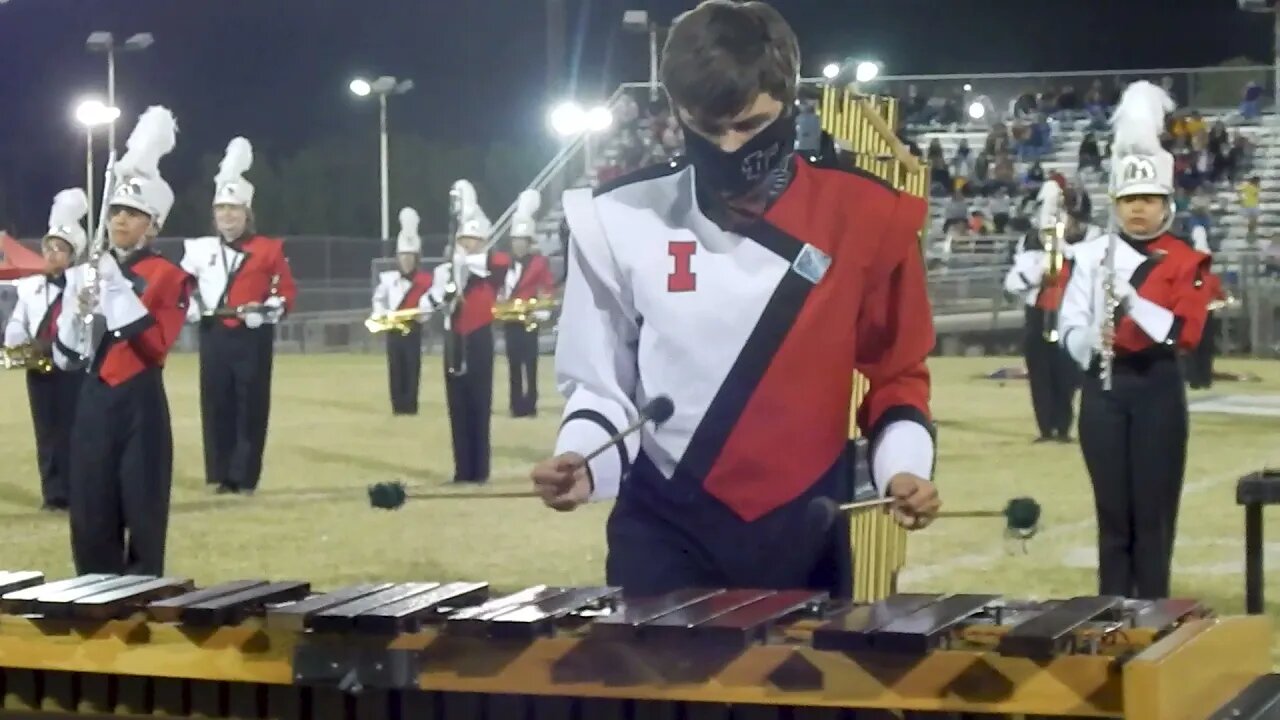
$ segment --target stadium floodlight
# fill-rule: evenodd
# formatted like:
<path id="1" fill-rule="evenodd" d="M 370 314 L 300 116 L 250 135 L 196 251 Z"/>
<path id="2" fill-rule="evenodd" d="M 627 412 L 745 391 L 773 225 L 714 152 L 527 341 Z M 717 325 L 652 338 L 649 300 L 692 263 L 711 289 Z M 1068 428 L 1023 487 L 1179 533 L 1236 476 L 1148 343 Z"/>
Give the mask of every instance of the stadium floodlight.
<path id="1" fill-rule="evenodd" d="M 87 231 L 89 236 L 93 236 L 95 215 L 93 211 L 94 195 L 94 174 L 93 135 L 96 128 L 114 123 L 121 114 L 119 109 L 96 99 L 86 99 L 77 103 L 74 110 L 74 118 L 84 128 L 86 141 L 86 184 L 85 188 L 89 206 L 87 214 Z"/>
<path id="2" fill-rule="evenodd" d="M 572 101 L 566 101 L 558 104 L 551 110 L 548 117 L 551 128 L 557 135 L 563 138 L 568 138 L 580 134 L 587 126 L 587 112 L 578 104 Z"/>
<path id="3" fill-rule="evenodd" d="M 371 82 L 363 78 L 356 78 L 349 83 L 349 89 L 355 96 L 363 98 L 375 94 L 379 101 L 380 121 L 379 128 L 380 150 L 380 201 L 381 209 L 380 237 L 385 245 L 385 254 L 390 255 L 389 171 L 388 109 L 388 96 L 405 94 L 414 88 L 414 82 L 410 79 L 399 79 L 393 76 L 381 76 Z"/>
<path id="4" fill-rule="evenodd" d="M 609 129 L 613 123 L 613 115 L 608 107 L 601 105 L 593 107 L 587 111 L 585 118 L 585 123 L 586 129 L 590 132 L 603 132 Z"/>
<path id="5" fill-rule="evenodd" d="M 963 86 L 963 90 L 966 92 L 971 92 L 973 89 L 973 85 L 970 83 L 965 83 Z"/>
<path id="6" fill-rule="evenodd" d="M 828 63 L 823 68 L 822 75 L 828 80 L 833 80 L 840 74 L 841 68 L 840 64 L 836 63 Z"/>
<path id="7" fill-rule="evenodd" d="M 858 62 L 855 73 L 855 80 L 860 83 L 868 83 L 875 79 L 880 73 L 880 67 L 879 63 L 868 61 Z"/>
<path id="8" fill-rule="evenodd" d="M 969 105 L 968 112 L 969 117 L 974 120 L 980 120 L 986 115 L 986 109 L 984 104 L 978 100 Z"/>

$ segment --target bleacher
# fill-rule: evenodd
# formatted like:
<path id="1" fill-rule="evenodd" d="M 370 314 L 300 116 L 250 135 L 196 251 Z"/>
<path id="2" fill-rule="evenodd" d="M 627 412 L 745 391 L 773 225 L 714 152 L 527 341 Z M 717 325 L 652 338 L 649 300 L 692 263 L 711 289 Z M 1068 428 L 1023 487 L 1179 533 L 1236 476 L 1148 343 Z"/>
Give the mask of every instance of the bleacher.
<path id="1" fill-rule="evenodd" d="M 1263 183 L 1260 201 L 1262 213 L 1258 223 L 1257 235 L 1260 240 L 1270 240 L 1280 237 L 1280 150 L 1280 135 L 1273 116 L 1265 116 L 1263 124 L 1241 125 L 1231 111 L 1209 111 L 1203 115 L 1207 126 L 1222 119 L 1229 128 L 1244 135 L 1253 146 L 1251 175 L 1258 175 Z M 1079 147 L 1087 130 L 1088 121 L 1052 122 L 1052 149 L 1039 160 L 1046 176 L 1056 171 L 1073 183 L 1081 181 L 1090 193 L 1095 222 L 1105 223 L 1109 201 L 1107 194 L 1107 178 L 1106 174 L 1086 173 L 1082 178 L 1077 171 Z M 1225 182 L 1212 193 L 1213 232 L 1221 242 L 1220 249 L 1227 252 L 1246 249 L 1246 220 L 1240 207 L 1235 186 Z M 975 153 L 985 144 L 987 128 L 948 131 L 926 130 L 915 135 L 915 142 L 923 149 L 936 139 L 942 147 L 946 158 L 950 159 L 963 139 Z M 943 202 L 935 201 L 930 204 L 935 228 L 941 230 Z M 1016 174 L 1020 177 L 1027 171 L 1029 163 L 1016 162 Z"/>

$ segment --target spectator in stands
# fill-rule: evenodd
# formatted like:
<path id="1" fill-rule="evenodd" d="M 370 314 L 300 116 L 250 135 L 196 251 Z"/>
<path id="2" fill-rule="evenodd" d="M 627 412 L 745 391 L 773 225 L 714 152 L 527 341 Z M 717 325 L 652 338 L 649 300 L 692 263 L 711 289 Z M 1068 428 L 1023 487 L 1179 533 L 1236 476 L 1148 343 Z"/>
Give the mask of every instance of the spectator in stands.
<path id="1" fill-rule="evenodd" d="M 1238 197 L 1243 213 L 1247 220 L 1247 243 L 1251 248 L 1256 246 L 1256 235 L 1258 219 L 1260 214 L 1260 176 L 1252 176 L 1238 187 Z"/>
<path id="2" fill-rule="evenodd" d="M 991 180 L 987 186 L 991 189 L 1004 188 L 1008 195 L 1016 194 L 1019 188 L 1014 162 L 1010 154 L 1006 153 L 996 157 Z"/>
<path id="3" fill-rule="evenodd" d="M 1243 98 L 1239 109 L 1241 117 L 1248 121 L 1253 121 L 1261 117 L 1262 88 L 1256 81 L 1249 81 L 1245 86 L 1243 92 Z"/>
<path id="4" fill-rule="evenodd" d="M 926 159 L 932 164 L 936 160 L 941 161 L 945 164 L 944 150 L 939 139 L 935 136 L 931 141 L 928 147 Z"/>
<path id="5" fill-rule="evenodd" d="M 934 157 L 929 161 L 930 173 L 930 196 L 935 197 L 947 197 L 954 189 L 954 183 L 952 179 L 946 162 L 940 157 Z"/>
<path id="6" fill-rule="evenodd" d="M 1057 104 L 1056 111 L 1060 120 L 1066 121 L 1073 120 L 1078 114 L 1080 107 L 1080 100 L 1073 85 L 1067 85 L 1062 90 L 1057 99 Z"/>
<path id="7" fill-rule="evenodd" d="M 1036 112 L 1037 104 L 1037 98 L 1033 91 L 1027 90 L 1015 99 L 1011 108 L 1011 116 L 1015 118 L 1025 118 L 1031 116 Z"/>
<path id="8" fill-rule="evenodd" d="M 950 199 L 944 208 L 944 232 L 956 224 L 967 226 L 970 210 L 969 202 L 964 196 L 960 188 L 953 191 Z"/>
<path id="9" fill-rule="evenodd" d="M 1007 126 L 1002 122 L 996 122 L 992 126 L 987 135 L 984 146 L 984 152 L 991 157 L 997 157 L 1001 154 L 1011 152 L 1012 144 Z"/>
<path id="10" fill-rule="evenodd" d="M 1089 119 L 1091 130 L 1106 130 L 1108 126 L 1108 115 L 1106 98 L 1104 93 L 1101 79 L 1095 79 L 1092 84 L 1084 99 L 1084 110 Z"/>
<path id="11" fill-rule="evenodd" d="M 973 159 L 971 155 L 971 150 L 966 139 L 961 139 L 958 145 L 950 163 L 950 169 L 953 180 L 957 188 L 963 188 L 968 182 L 972 174 L 973 166 Z"/>
<path id="12" fill-rule="evenodd" d="M 903 102 L 903 114 L 907 124 L 915 126 L 928 124 L 932 119 L 927 97 L 921 94 L 915 84 L 909 84 L 907 91 L 907 96 Z"/>
<path id="13" fill-rule="evenodd" d="M 1086 132 L 1080 144 L 1078 162 L 1078 172 L 1082 173 L 1086 170 L 1102 173 L 1102 158 L 1094 132 Z"/>
<path id="14" fill-rule="evenodd" d="M 983 151 L 974 159 L 972 173 L 966 188 L 970 189 L 972 195 L 980 195 L 987 196 L 990 192 L 991 160 L 989 155 Z"/>
<path id="15" fill-rule="evenodd" d="M 986 235 L 990 234 L 991 226 L 984 213 L 981 209 L 973 209 L 970 213 L 968 224 L 970 234 L 979 235 Z"/>
<path id="16" fill-rule="evenodd" d="M 1004 233 L 1009 223 L 1011 203 L 1007 186 L 998 186 L 993 192 L 988 205 L 996 234 Z"/>
<path id="17" fill-rule="evenodd" d="M 1216 184 L 1224 181 L 1229 176 L 1230 158 L 1230 137 L 1224 123 L 1220 120 L 1215 122 L 1208 135 L 1207 144 L 1207 150 L 1209 154 L 1211 163 L 1211 181 Z"/>
<path id="18" fill-rule="evenodd" d="M 1252 171 L 1252 146 L 1244 135 L 1237 133 L 1234 138 L 1231 150 L 1228 155 L 1228 171 L 1231 182 L 1235 182 L 1246 173 Z"/>

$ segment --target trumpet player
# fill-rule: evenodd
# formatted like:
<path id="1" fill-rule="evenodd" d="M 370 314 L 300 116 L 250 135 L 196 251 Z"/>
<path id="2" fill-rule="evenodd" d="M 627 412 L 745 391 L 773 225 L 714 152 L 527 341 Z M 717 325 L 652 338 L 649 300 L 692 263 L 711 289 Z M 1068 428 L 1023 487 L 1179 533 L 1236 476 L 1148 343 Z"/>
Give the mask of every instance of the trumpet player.
<path id="1" fill-rule="evenodd" d="M 397 270 L 382 272 L 372 299 L 373 319 L 382 319 L 393 313 L 417 312 L 416 317 L 406 320 L 401 326 L 403 331 L 396 330 L 386 333 L 386 344 L 391 404 L 394 415 L 414 415 L 418 414 L 422 347 L 422 325 L 430 316 L 431 306 L 427 293 L 432 284 L 432 275 L 420 268 L 421 239 L 418 232 L 419 214 L 412 208 L 407 207 L 400 210 L 399 219 L 401 228 L 397 238 Z"/>
<path id="2" fill-rule="evenodd" d="M 186 240 L 182 267 L 197 280 L 196 292 L 186 320 L 199 325 L 200 399 L 206 484 L 220 494 L 254 494 L 260 480 L 269 419 L 276 324 L 293 308 L 297 290 L 281 240 L 257 233 L 253 214 L 254 185 L 243 176 L 252 166 L 252 146 L 246 138 L 236 137 L 229 144 L 214 180 L 213 219 L 216 235 Z"/>
<path id="3" fill-rule="evenodd" d="M 28 358 L 37 357 L 51 363 L 52 347 L 63 308 L 67 269 L 81 258 L 88 239 L 81 224 L 88 211 L 88 199 L 83 189 L 74 188 L 60 191 L 54 198 L 46 234 L 41 242 L 45 266 L 43 274 L 23 279 L 17 283 L 18 303 L 4 330 L 4 345 L 10 349 L 26 346 L 30 352 Z M 68 510 L 69 504 L 70 439 L 82 374 L 28 364 L 26 381 L 35 435 L 38 466 L 41 481 L 42 509 L 56 511 Z"/>
<path id="4" fill-rule="evenodd" d="M 163 107 L 151 107 L 142 115 L 107 183 L 99 232 L 110 237 L 105 243 L 96 237 L 88 249 L 88 261 L 69 270 L 64 296 L 75 299 L 71 310 L 60 313 L 53 357 L 62 368 L 85 368 L 70 444 L 70 517 L 72 549 L 77 573 L 135 574 L 159 576 L 163 574 L 173 459 L 172 429 L 162 373 L 169 350 L 177 339 L 186 314 L 191 277 L 150 247 L 173 206 L 174 194 L 158 170 L 158 161 L 174 147 L 176 128 L 172 115 Z"/>
<path id="5" fill-rule="evenodd" d="M 500 300 L 508 304 L 518 300 L 527 303 L 539 301 L 548 302 L 554 290 L 554 283 L 547 259 L 533 250 L 536 225 L 534 216 L 541 202 L 540 194 L 534 190 L 526 190 L 520 196 L 511 226 L 511 265 L 506 275 Z M 537 413 L 537 380 L 539 327 L 550 319 L 550 310 L 543 308 L 532 310 L 532 324 L 526 321 L 509 321 L 502 323 L 510 378 L 510 410 L 513 417 L 535 417 Z"/>
<path id="6" fill-rule="evenodd" d="M 491 223 L 478 204 L 473 186 L 467 180 L 458 180 L 452 189 L 457 223 L 450 260 L 436 268 L 428 295 L 433 309 L 444 314 L 445 338 L 445 383 L 455 465 L 454 483 L 487 483 L 490 470 L 490 430 L 492 398 L 494 340 L 491 327 L 498 288 L 502 285 L 509 260 L 503 253 L 488 253 Z"/>
<path id="7" fill-rule="evenodd" d="M 1168 232 L 1173 220 L 1173 160 L 1158 141 L 1166 113 L 1175 107 L 1166 92 L 1144 80 L 1128 86 L 1114 115 L 1113 159 L 1109 190 L 1113 200 L 1113 231 L 1078 246 L 1060 317 L 1062 343 L 1085 372 L 1078 433 L 1093 488 L 1099 535 L 1099 593 L 1142 598 L 1168 597 L 1171 561 L 1185 465 L 1188 424 L 1187 402 L 1176 352 L 1196 347 L 1205 325 L 1211 286 L 1208 257 Z"/>
<path id="8" fill-rule="evenodd" d="M 1039 193 L 1038 228 L 1027 233 L 1005 278 L 1005 292 L 1025 299 L 1024 352 L 1033 410 L 1039 432 L 1036 442 L 1069 442 L 1075 393 L 1079 385 L 1080 371 L 1058 341 L 1058 317 L 1063 292 L 1070 274 L 1074 245 L 1085 233 L 1080 219 L 1071 215 L 1066 204 L 1062 178 L 1057 173 L 1043 184 Z"/>

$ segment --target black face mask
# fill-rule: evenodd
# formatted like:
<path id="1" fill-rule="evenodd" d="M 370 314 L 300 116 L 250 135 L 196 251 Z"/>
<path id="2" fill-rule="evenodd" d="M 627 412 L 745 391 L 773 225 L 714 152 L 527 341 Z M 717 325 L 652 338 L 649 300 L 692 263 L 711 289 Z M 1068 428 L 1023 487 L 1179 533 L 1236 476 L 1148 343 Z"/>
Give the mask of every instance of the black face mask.
<path id="1" fill-rule="evenodd" d="M 765 185 L 779 168 L 784 167 L 795 147 L 796 138 L 795 115 L 790 112 L 784 112 L 743 146 L 732 152 L 724 151 L 680 121 L 684 136 L 686 155 L 695 169 L 698 184 L 722 198 L 735 198 L 745 196 Z"/>

